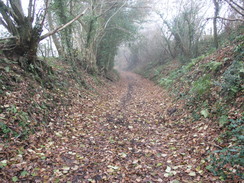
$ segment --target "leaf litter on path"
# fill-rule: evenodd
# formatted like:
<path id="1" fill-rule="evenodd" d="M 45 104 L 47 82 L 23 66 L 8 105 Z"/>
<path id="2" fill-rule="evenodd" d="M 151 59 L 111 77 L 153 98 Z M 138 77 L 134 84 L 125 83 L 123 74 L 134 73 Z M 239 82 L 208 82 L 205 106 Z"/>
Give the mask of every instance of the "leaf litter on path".
<path id="1" fill-rule="evenodd" d="M 99 94 L 86 95 L 82 98 L 78 96 L 71 98 L 73 104 L 64 115 L 66 119 L 54 128 L 53 134 L 44 129 L 40 136 L 34 136 L 30 146 L 20 145 L 10 150 L 11 144 L 1 147 L 3 152 L 7 150 L 8 156 L 3 155 L 7 159 L 2 158 L 1 164 L 0 180 L 16 181 L 47 182 L 176 182 L 216 182 L 217 178 L 213 176 L 204 169 L 205 163 L 202 159 L 206 158 L 207 151 L 214 148 L 207 143 L 214 138 L 215 133 L 214 129 L 206 128 L 206 125 L 212 125 L 206 120 L 193 124 L 189 119 L 189 115 L 181 102 L 175 102 L 166 91 L 153 83 L 135 74 L 129 73 L 121 73 L 121 80 L 116 83 L 111 83 L 99 88 Z"/>

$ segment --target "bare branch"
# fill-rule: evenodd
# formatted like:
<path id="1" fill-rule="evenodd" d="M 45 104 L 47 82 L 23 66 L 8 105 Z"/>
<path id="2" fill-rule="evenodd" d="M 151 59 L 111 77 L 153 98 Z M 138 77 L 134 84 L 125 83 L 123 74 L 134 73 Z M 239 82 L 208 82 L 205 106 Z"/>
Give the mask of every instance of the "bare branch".
<path id="1" fill-rule="evenodd" d="M 98 18 L 105 14 L 113 8 L 114 8 L 117 3 L 118 2 L 116 2 L 112 4 L 108 9 L 96 16 L 96 18 Z M 88 28 L 86 24 L 85 26 L 85 23 L 83 21 L 79 20 L 78 21 L 82 26 L 86 32 L 88 32 Z M 73 16 L 74 16 L 72 13 L 70 14 Z"/>
<path id="2" fill-rule="evenodd" d="M 25 22 L 25 17 L 21 2 L 20 0 L 10 0 L 11 7 L 13 10 L 14 14 L 12 15 L 15 20 L 18 24 L 21 24 Z"/>
<path id="3" fill-rule="evenodd" d="M 239 8 L 244 11 L 244 8 L 243 7 L 232 0 L 229 1 L 232 2 L 234 4 Z"/>
<path id="4" fill-rule="evenodd" d="M 86 8 L 83 12 L 73 19 L 64 25 L 62 25 L 51 31 L 44 35 L 40 37 L 40 40 L 42 40 L 52 35 L 53 34 L 54 34 L 64 29 L 68 26 L 74 22 L 78 19 L 85 14 L 88 8 Z"/>
<path id="5" fill-rule="evenodd" d="M 77 21 L 79 22 L 86 32 L 88 32 L 88 27 L 87 26 L 82 20 L 78 19 Z M 71 13 L 72 16 L 75 16 L 73 15 L 75 14 Z"/>
<path id="6" fill-rule="evenodd" d="M 1 17 L 0 18 L 0 24 L 3 25 L 7 30 L 8 28 L 8 26 L 7 25 Z"/>
<path id="7" fill-rule="evenodd" d="M 15 39 L 17 40 L 19 38 L 15 36 L 11 36 L 13 37 L 0 38 L 0 41 L 6 40 Z"/>
<path id="8" fill-rule="evenodd" d="M 133 9 L 151 9 L 153 7 L 147 6 L 125 6 L 125 7 Z"/>
<path id="9" fill-rule="evenodd" d="M 115 27 L 111 27 L 111 29 L 116 29 L 124 32 L 129 34 L 133 36 L 136 35 L 134 33 L 127 30 L 119 26 L 113 26 Z"/>
<path id="10" fill-rule="evenodd" d="M 34 0 L 34 3 L 33 0 L 29 0 L 28 9 L 28 19 L 30 23 L 33 23 L 34 19 L 35 12 L 36 0 Z"/>
<path id="11" fill-rule="evenodd" d="M 36 0 L 34 0 L 33 8 L 31 17 L 33 18 L 34 21 L 35 12 L 36 8 Z"/>
<path id="12" fill-rule="evenodd" d="M 240 11 L 232 4 L 227 0 L 224 1 L 227 2 L 231 8 L 235 10 L 236 12 L 243 16 L 244 16 L 244 13 L 243 13 Z"/>
<path id="13" fill-rule="evenodd" d="M 45 6 L 46 6 L 44 11 L 43 18 L 41 24 L 41 26 L 43 26 L 47 13 L 48 10 L 49 0 L 46 0 L 45 2 Z"/>
<path id="14" fill-rule="evenodd" d="M 115 3 L 109 8 L 103 12 L 98 15 L 97 18 L 98 18 L 105 14 L 114 7 L 117 3 L 118 2 Z"/>
<path id="15" fill-rule="evenodd" d="M 32 11 L 33 1 L 34 0 L 29 0 L 28 11 L 28 18 L 31 20 Z"/>
<path id="16" fill-rule="evenodd" d="M 105 29 L 112 18 L 125 6 L 127 2 L 125 0 L 124 4 L 122 4 L 118 10 L 109 18 L 105 24 L 104 29 Z"/>
<path id="17" fill-rule="evenodd" d="M 244 22 L 244 19 L 239 18 L 229 19 L 231 18 L 219 17 L 219 16 L 215 18 L 220 19 L 228 21 L 239 21 Z M 207 20 L 212 19 L 214 19 L 214 17 L 209 17 L 211 18 L 207 18 Z"/>
<path id="18" fill-rule="evenodd" d="M 9 16 L 9 12 L 12 10 L 4 4 L 2 0 L 0 0 L 0 12 L 2 15 L 3 20 L 5 21 L 5 25 L 7 25 L 7 27 L 6 27 L 11 34 L 15 35 L 17 34 L 16 27 L 11 19 L 10 14 Z"/>

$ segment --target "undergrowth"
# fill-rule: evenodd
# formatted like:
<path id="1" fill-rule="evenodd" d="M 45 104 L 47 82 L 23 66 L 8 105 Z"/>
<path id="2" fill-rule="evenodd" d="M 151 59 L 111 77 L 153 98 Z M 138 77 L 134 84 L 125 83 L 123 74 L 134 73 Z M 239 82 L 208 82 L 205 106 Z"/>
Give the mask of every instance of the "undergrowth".
<path id="1" fill-rule="evenodd" d="M 174 70 L 169 73 L 169 75 L 165 77 L 163 76 L 159 79 L 158 83 L 162 86 L 166 87 L 167 88 L 171 88 L 175 82 L 177 82 L 178 79 L 182 79 L 181 77 L 185 74 L 193 69 L 195 65 L 201 61 L 204 57 L 204 55 L 203 55 L 201 56 L 200 56 L 196 58 L 191 60 L 188 64 L 184 65 L 181 67 Z"/>
<path id="2" fill-rule="evenodd" d="M 241 118 L 237 119 L 231 119 L 229 120 L 229 124 L 226 125 L 226 131 L 221 135 L 221 139 L 231 145 L 228 146 L 223 148 L 224 149 L 214 151 L 210 156 L 210 161 L 209 166 L 205 167 L 210 171 L 215 175 L 218 176 L 223 180 L 230 179 L 235 180 L 235 177 L 239 177 L 244 180 L 243 166 L 244 168 L 244 158 L 243 160 L 244 152 L 244 117 Z"/>
<path id="3" fill-rule="evenodd" d="M 197 80 L 193 82 L 192 87 L 190 90 L 190 93 L 194 95 L 195 98 L 199 99 L 202 95 L 210 93 L 209 92 L 212 84 L 211 80 L 211 76 L 212 75 L 209 74 L 205 75 L 201 77 Z"/>
<path id="4" fill-rule="evenodd" d="M 198 121 L 204 118 L 208 118 L 212 123 L 220 128 L 224 132 L 219 139 L 218 143 L 221 144 L 221 149 L 211 152 L 209 167 L 206 168 L 211 171 L 214 175 L 219 176 L 221 180 L 233 180 L 237 177 L 244 179 L 243 169 L 244 165 L 244 118 L 240 116 L 243 106 L 242 101 L 240 96 L 243 96 L 244 86 L 244 66 L 243 62 L 244 58 L 244 35 L 238 35 L 228 44 L 217 52 L 201 56 L 192 60 L 180 67 L 170 71 L 166 74 L 162 74 L 166 67 L 160 67 L 161 71 L 157 70 L 156 76 L 158 84 L 168 89 L 177 99 L 181 99 L 185 102 L 186 106 L 192 113 L 192 121 Z M 230 114 L 237 117 L 230 117 Z"/>
<path id="5" fill-rule="evenodd" d="M 1 117 L 0 120 L 0 136 L 6 138 L 12 138 L 10 137 L 25 139 L 32 131 L 30 124 L 28 113 L 25 112 L 18 109 L 15 105 L 12 105 L 8 107 L 7 106 L 6 110 L 9 115 L 7 117 L 10 122 L 9 124 L 5 124 L 4 121 L 4 117 Z M 11 124 L 13 125 L 10 125 Z"/>

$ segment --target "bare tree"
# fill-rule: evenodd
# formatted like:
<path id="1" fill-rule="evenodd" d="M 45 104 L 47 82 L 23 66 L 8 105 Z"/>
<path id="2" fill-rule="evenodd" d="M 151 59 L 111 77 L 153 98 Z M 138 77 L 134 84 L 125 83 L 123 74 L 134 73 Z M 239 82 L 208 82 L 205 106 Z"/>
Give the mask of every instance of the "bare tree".
<path id="1" fill-rule="evenodd" d="M 29 14 L 25 15 L 23 10 L 22 5 L 20 0 L 8 0 L 6 4 L 1 0 L 0 1 L 0 23 L 12 34 L 13 38 L 9 40 L 10 44 L 7 45 L 15 45 L 10 48 L 8 47 L 3 49 L 7 55 L 9 52 L 11 55 L 14 54 L 20 58 L 18 60 L 21 66 L 25 69 L 30 69 L 30 65 L 33 68 L 36 64 L 36 55 L 39 42 L 44 39 L 64 29 L 79 18 L 84 15 L 87 9 L 81 13 L 73 19 L 65 24 L 60 26 L 44 35 L 41 36 L 43 29 L 45 18 L 47 14 L 48 6 L 48 0 L 45 0 L 45 4 L 44 8 L 40 12 L 36 14 L 36 0 L 29 0 L 28 13 Z"/>

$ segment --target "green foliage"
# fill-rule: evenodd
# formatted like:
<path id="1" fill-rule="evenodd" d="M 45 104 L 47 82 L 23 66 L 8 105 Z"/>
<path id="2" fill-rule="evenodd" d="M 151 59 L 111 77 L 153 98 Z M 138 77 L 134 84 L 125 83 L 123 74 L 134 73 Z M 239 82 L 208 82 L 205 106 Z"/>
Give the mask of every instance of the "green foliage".
<path id="1" fill-rule="evenodd" d="M 182 67 L 182 72 L 185 73 L 188 71 L 189 71 L 198 63 L 203 59 L 205 58 L 205 55 L 202 55 L 196 58 L 192 59 L 191 60 L 191 61 L 185 65 L 183 66 Z"/>
<path id="2" fill-rule="evenodd" d="M 234 49 L 234 55 L 235 53 L 234 60 L 230 66 L 228 68 L 223 74 L 222 76 L 222 80 L 220 82 L 216 82 L 217 85 L 221 86 L 222 90 L 221 89 L 221 93 L 224 97 L 225 95 L 227 99 L 230 99 L 236 96 L 236 94 L 244 89 L 244 82 L 243 84 L 244 76 L 244 66 L 243 62 L 244 58 L 244 36 L 242 35 L 239 36 L 234 40 L 238 42 L 241 41 L 241 43 L 238 43 Z"/>
<path id="3" fill-rule="evenodd" d="M 201 114 L 197 111 L 193 111 L 192 114 L 193 121 L 197 121 L 201 118 Z"/>
<path id="4" fill-rule="evenodd" d="M 220 115 L 219 122 L 219 126 L 221 127 L 225 126 L 228 122 L 228 116 L 226 115 L 222 115 L 221 117 Z"/>
<path id="5" fill-rule="evenodd" d="M 219 69 L 222 64 L 221 62 L 220 62 L 213 61 L 209 62 L 203 65 L 206 71 L 215 72 Z"/>
<path id="6" fill-rule="evenodd" d="M 20 177 L 24 177 L 30 174 L 28 173 L 30 172 L 28 172 L 24 170 L 25 171 L 22 171 L 20 175 L 22 176 Z"/>
<path id="7" fill-rule="evenodd" d="M 216 82 L 217 85 L 221 86 L 222 90 L 221 89 L 221 94 L 225 96 L 229 99 L 234 97 L 239 91 L 243 90 L 243 80 L 244 70 L 243 61 L 233 61 L 233 62 L 229 68 L 223 73 L 221 82 Z"/>
<path id="8" fill-rule="evenodd" d="M 200 113 L 202 113 L 200 114 L 204 116 L 204 118 L 205 118 L 209 117 L 209 113 L 210 114 L 208 110 L 209 109 L 203 109 L 203 111 L 202 109 Z"/>
<path id="9" fill-rule="evenodd" d="M 192 59 L 192 61 L 185 66 L 185 70 L 189 71 L 193 66 L 196 66 L 194 65 L 198 62 L 197 61 L 196 59 Z"/>
<path id="10" fill-rule="evenodd" d="M 4 68 L 6 72 L 10 72 L 10 67 L 8 66 Z"/>
<path id="11" fill-rule="evenodd" d="M 128 11 L 119 11 L 109 22 L 105 30 L 105 34 L 102 39 L 98 46 L 97 57 L 97 64 L 100 71 L 101 72 L 107 73 L 109 71 L 113 69 L 115 56 L 117 53 L 118 48 L 123 42 L 130 41 L 135 38 L 137 27 L 133 22 L 133 21 L 136 17 L 131 16 L 135 10 L 131 9 L 126 10 Z M 105 20 L 111 17 L 116 9 L 114 9 L 114 10 L 108 13 L 104 18 Z"/>
<path id="12" fill-rule="evenodd" d="M 183 66 L 182 68 L 178 70 L 178 69 L 170 73 L 168 77 L 164 78 L 162 78 L 159 80 L 159 84 L 162 86 L 167 87 L 165 88 L 170 88 L 172 85 L 176 80 L 178 78 L 182 75 L 183 75 L 184 71 L 184 70 Z"/>
<path id="13" fill-rule="evenodd" d="M 83 21 L 88 24 L 92 21 L 96 20 L 98 18 L 94 15 L 90 15 L 92 14 L 83 16 Z"/>
<path id="14" fill-rule="evenodd" d="M 231 141 L 230 145 L 220 150 L 215 151 L 211 154 L 210 159 L 210 163 L 208 167 L 207 165 L 207 169 L 216 175 L 221 177 L 223 179 L 234 179 L 235 176 L 238 176 L 244 179 L 244 175 L 242 171 L 242 167 L 244 166 L 244 158 L 243 160 L 244 152 L 244 144 L 243 146 L 244 140 L 244 117 L 243 117 L 239 119 L 233 119 L 229 120 L 229 124 L 228 124 L 226 132 L 222 135 L 222 138 Z"/>
<path id="15" fill-rule="evenodd" d="M 20 138 L 25 138 L 31 133 L 31 129 L 28 122 L 29 118 L 27 113 L 19 110 L 18 109 L 15 105 L 13 105 L 6 109 L 7 113 L 8 111 L 9 119 L 14 126 L 13 128 L 10 128 L 8 124 L 4 124 L 6 123 L 0 121 L 0 135 L 4 137 L 5 138 L 9 138 L 13 136 L 17 138 L 22 137 Z"/>
<path id="16" fill-rule="evenodd" d="M 222 35 L 219 36 L 224 39 L 225 39 L 227 38 L 229 42 L 233 43 L 234 42 L 244 41 L 243 29 L 244 29 L 243 25 L 239 25 L 241 26 L 237 29 L 231 30 L 232 31 L 228 33 L 230 34 L 227 33 L 226 35 L 226 33 Z"/>
<path id="17" fill-rule="evenodd" d="M 47 64 L 51 66 L 53 68 L 57 70 L 61 70 L 63 71 L 68 68 L 65 68 L 61 63 L 60 65 L 60 60 L 57 59 L 52 57 L 50 57 L 46 58 L 46 60 Z"/>
<path id="18" fill-rule="evenodd" d="M 164 78 L 162 78 L 159 80 L 159 84 L 163 86 L 168 88 L 178 79 L 186 73 L 190 71 L 191 71 L 192 68 L 204 58 L 204 55 L 200 56 L 194 59 L 192 59 L 190 60 L 192 61 L 187 64 L 182 66 L 182 67 L 171 72 L 168 77 Z"/>
<path id="19" fill-rule="evenodd" d="M 8 109 L 7 107 L 7 111 L 12 112 L 10 113 L 16 114 L 17 113 L 17 109 L 15 105 L 11 105 Z"/>
<path id="20" fill-rule="evenodd" d="M 17 182 L 19 180 L 17 176 L 13 176 L 15 177 L 12 177 L 12 181 L 15 182 Z"/>
<path id="21" fill-rule="evenodd" d="M 199 53 L 203 54 L 207 54 L 207 55 L 211 54 L 217 50 L 213 47 L 213 37 L 207 37 L 199 41 Z"/>
<path id="22" fill-rule="evenodd" d="M 171 79 L 165 78 L 161 78 L 159 82 L 160 85 L 165 87 L 168 88 L 172 85 L 174 81 Z"/>
<path id="23" fill-rule="evenodd" d="M 197 97 L 199 98 L 200 97 L 203 95 L 208 93 L 212 85 L 211 76 L 212 75 L 208 74 L 204 76 L 199 78 L 199 79 L 194 82 L 192 87 L 190 91 L 190 93 L 191 93 Z"/>
<path id="24" fill-rule="evenodd" d="M 243 137 L 244 133 L 244 125 L 243 127 L 244 121 L 244 117 L 242 117 L 242 118 L 234 120 L 235 119 L 230 119 L 230 122 L 227 127 L 227 130 L 223 136 L 225 138 L 231 139 L 232 140 L 234 144 L 238 145 L 243 144 L 244 136 Z"/>
<path id="25" fill-rule="evenodd" d="M 4 123 L 0 121 L 0 130 L 1 128 L 0 135 L 3 136 L 5 138 L 10 137 L 8 136 L 14 132 Z"/>
<path id="26" fill-rule="evenodd" d="M 242 47 L 244 43 L 243 44 L 244 40 L 244 35 L 242 34 L 235 36 L 234 39 L 235 42 L 242 42 Z"/>

